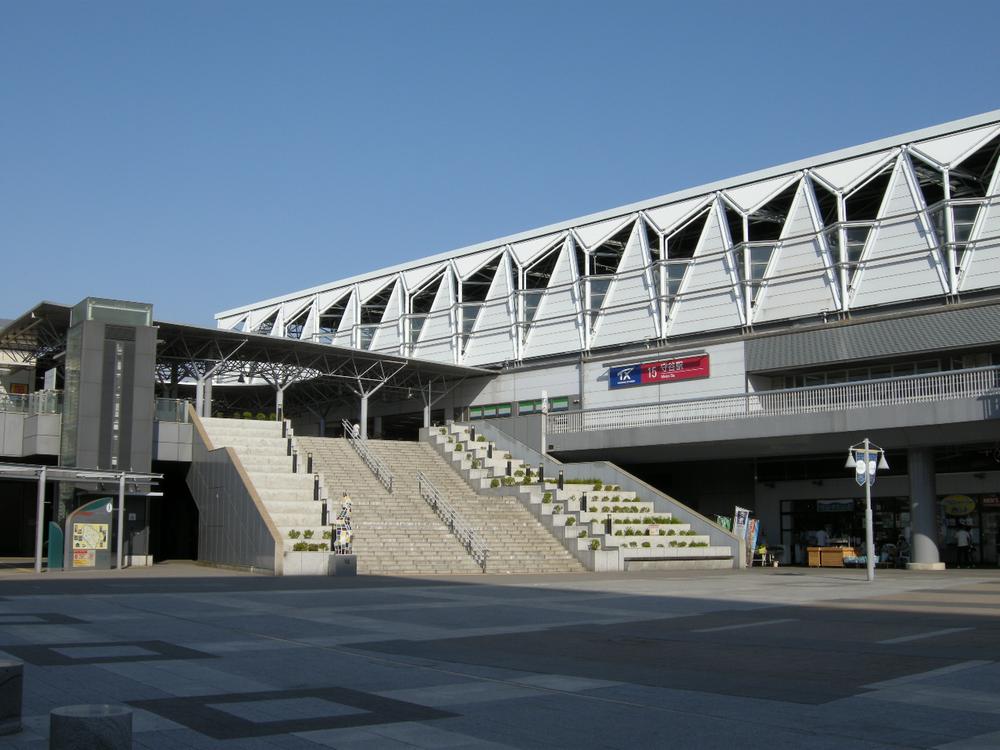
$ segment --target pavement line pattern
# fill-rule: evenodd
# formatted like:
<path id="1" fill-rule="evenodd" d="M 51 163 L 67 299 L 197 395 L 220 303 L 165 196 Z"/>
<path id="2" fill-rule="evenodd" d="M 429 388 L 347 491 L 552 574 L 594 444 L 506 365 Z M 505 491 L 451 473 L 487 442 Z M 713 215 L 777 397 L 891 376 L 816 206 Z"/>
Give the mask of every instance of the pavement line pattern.
<path id="1" fill-rule="evenodd" d="M 870 689 L 888 689 L 957 672 L 993 664 L 991 660 L 969 660 L 946 666 L 941 668 L 865 685 L 863 687 Z"/>
<path id="2" fill-rule="evenodd" d="M 740 629 L 770 625 L 796 621 L 795 618 L 783 618 L 781 619 L 776 619 L 724 626 L 700 629 L 695 629 L 690 632 L 694 633 L 706 633 L 726 631 Z"/>
<path id="3" fill-rule="evenodd" d="M 878 645 L 889 645 L 919 640 L 961 632 L 972 630 L 974 628 L 968 627 L 961 627 L 959 628 L 951 628 L 927 632 L 906 636 L 899 637 L 878 641 Z"/>

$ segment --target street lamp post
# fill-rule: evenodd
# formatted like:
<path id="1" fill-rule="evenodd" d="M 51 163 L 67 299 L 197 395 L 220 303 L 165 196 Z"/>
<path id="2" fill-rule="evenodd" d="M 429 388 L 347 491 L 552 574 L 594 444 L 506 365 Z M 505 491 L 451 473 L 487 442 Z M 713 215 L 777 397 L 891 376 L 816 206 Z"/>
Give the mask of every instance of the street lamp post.
<path id="1" fill-rule="evenodd" d="M 866 557 L 867 579 L 870 582 L 874 580 L 874 562 L 873 517 L 871 498 L 871 487 L 875 481 L 877 469 L 889 469 L 883 449 L 875 445 L 866 438 L 861 443 L 850 446 L 845 468 L 855 469 L 855 477 L 858 484 L 865 486 L 866 506 L 865 518 L 866 536 Z"/>

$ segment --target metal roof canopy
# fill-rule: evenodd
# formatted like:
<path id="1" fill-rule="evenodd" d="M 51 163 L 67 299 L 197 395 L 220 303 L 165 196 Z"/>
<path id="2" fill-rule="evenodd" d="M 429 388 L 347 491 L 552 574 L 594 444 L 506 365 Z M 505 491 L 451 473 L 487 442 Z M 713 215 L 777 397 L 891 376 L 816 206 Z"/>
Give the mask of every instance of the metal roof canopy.
<path id="1" fill-rule="evenodd" d="M 105 482 L 116 482 L 118 486 L 118 500 L 117 545 L 116 557 L 118 570 L 122 569 L 124 535 L 124 502 L 126 484 L 141 485 L 151 485 L 163 478 L 163 474 L 156 474 L 124 471 L 97 470 L 29 464 L 12 464 L 0 463 L 0 479 L 32 480 L 37 482 L 36 507 L 36 525 L 34 567 L 35 573 L 41 573 L 44 526 L 45 489 L 48 481 L 71 481 L 77 484 L 99 484 Z"/>
<path id="2" fill-rule="evenodd" d="M 417 391 L 426 397 L 434 385 L 479 376 L 494 376 L 495 371 L 293 339 L 184 324 L 153 321 L 158 330 L 157 381 L 173 385 L 186 377 L 202 383 L 215 376 L 258 377 L 270 384 L 281 394 L 290 384 L 306 381 L 323 392 L 342 392 L 341 388 L 329 387 L 338 382 L 358 396 L 370 395 L 382 388 Z M 44 356 L 58 356 L 64 349 L 70 318 L 71 306 L 48 302 L 42 302 L 0 330 L 0 350 L 25 363 Z"/>

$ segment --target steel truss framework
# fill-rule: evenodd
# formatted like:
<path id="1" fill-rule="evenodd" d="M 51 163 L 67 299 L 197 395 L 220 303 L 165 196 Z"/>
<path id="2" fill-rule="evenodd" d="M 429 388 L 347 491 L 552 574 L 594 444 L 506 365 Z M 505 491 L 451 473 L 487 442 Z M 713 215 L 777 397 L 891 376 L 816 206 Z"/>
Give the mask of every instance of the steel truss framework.
<path id="1" fill-rule="evenodd" d="M 472 248 L 218 314 L 221 328 L 251 330 L 273 337 L 299 338 L 396 355 L 407 354 L 443 362 L 484 365 L 654 341 L 667 344 L 712 332 L 779 326 L 796 319 L 848 315 L 855 310 L 938 297 L 945 301 L 1000 288 L 1000 111 L 773 169 Z"/>

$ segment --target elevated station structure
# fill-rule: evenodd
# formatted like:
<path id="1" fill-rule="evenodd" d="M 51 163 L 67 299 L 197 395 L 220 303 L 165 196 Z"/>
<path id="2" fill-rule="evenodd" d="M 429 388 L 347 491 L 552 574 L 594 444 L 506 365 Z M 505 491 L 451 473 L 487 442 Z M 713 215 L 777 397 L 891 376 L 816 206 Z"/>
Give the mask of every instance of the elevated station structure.
<path id="1" fill-rule="evenodd" d="M 951 555 L 957 528 L 970 527 L 984 563 L 996 563 L 1000 537 L 1000 444 L 997 429 L 1000 340 L 1000 110 L 717 182 L 235 308 L 217 314 L 219 328 L 495 370 L 495 375 L 468 378 L 441 402 L 440 419 L 484 420 L 542 452 L 569 459 L 613 458 L 703 512 L 731 515 L 734 503 L 756 510 L 771 545 L 781 544 L 785 562 L 798 562 L 819 533 L 849 540 L 859 537 L 858 492 L 842 468 L 847 448 L 866 434 L 887 448 L 891 471 L 875 488 L 879 546 L 913 550 L 913 562 L 933 566 Z M 383 429 L 413 410 L 405 402 L 379 405 L 373 412 Z"/>

